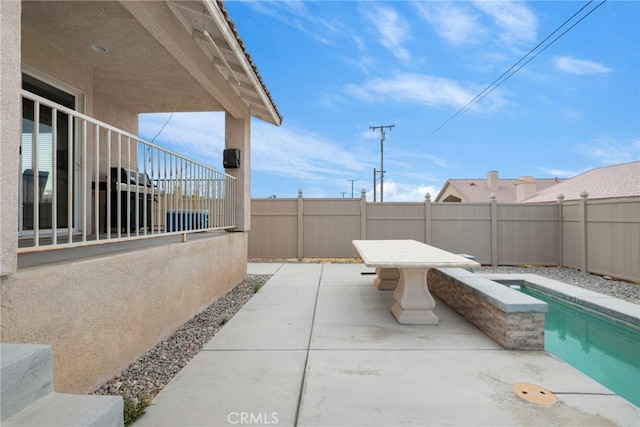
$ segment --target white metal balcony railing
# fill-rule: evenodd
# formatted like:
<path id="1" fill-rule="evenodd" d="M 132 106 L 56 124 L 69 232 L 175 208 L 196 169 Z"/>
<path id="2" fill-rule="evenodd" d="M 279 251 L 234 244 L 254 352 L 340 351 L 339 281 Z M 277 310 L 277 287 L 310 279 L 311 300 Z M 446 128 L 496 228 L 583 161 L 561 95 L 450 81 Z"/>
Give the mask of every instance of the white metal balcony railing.
<path id="1" fill-rule="evenodd" d="M 227 229 L 235 226 L 235 178 L 191 159 L 143 140 L 134 135 L 26 91 L 22 89 L 23 109 L 19 202 L 19 220 L 20 252 L 79 246 L 202 231 Z"/>

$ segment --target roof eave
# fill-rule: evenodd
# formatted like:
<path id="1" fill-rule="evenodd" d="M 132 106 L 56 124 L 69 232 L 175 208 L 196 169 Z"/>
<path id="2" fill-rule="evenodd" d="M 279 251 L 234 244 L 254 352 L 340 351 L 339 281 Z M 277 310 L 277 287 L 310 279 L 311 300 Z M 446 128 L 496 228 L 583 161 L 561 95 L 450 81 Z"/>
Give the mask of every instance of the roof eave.
<path id="1" fill-rule="evenodd" d="M 226 41 L 232 49 L 245 73 L 251 81 L 251 83 L 259 97 L 261 102 L 261 108 L 257 108 L 250 106 L 252 116 L 256 117 L 267 122 L 278 126 L 281 125 L 283 119 L 277 108 L 258 71 L 246 49 L 224 5 L 222 0 L 202 0 L 212 18 L 221 30 Z"/>

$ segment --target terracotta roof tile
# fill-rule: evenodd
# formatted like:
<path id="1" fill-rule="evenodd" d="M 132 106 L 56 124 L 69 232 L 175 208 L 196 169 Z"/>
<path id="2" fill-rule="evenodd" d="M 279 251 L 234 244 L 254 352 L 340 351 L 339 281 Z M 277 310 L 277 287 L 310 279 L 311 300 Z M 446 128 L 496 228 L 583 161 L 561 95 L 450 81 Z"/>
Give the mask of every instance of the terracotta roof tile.
<path id="1" fill-rule="evenodd" d="M 589 195 L 589 199 L 617 198 L 632 197 L 640 197 L 640 161 L 625 163 L 616 165 L 597 168 L 587 171 L 561 183 L 556 186 L 539 192 L 536 196 L 524 201 L 524 203 L 556 201 L 559 194 L 563 194 L 566 200 L 576 200 L 580 199 L 580 194 L 586 191 Z"/>

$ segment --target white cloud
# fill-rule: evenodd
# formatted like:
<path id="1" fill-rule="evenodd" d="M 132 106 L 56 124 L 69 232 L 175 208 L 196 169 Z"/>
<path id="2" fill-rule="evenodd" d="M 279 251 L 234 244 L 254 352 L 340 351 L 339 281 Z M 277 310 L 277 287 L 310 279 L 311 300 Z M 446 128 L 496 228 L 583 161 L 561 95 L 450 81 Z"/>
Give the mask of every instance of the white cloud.
<path id="1" fill-rule="evenodd" d="M 360 137 L 364 140 L 379 140 L 380 138 L 380 131 L 378 130 L 371 129 L 367 126 L 367 129 L 362 131 L 360 135 Z M 372 123 L 368 126 L 375 126 L 376 125 Z"/>
<path id="2" fill-rule="evenodd" d="M 348 57 L 350 56 L 343 56 L 343 61 L 351 66 L 356 69 L 366 74 L 375 66 L 377 61 L 375 57 L 367 54 L 361 54 L 363 55 Z"/>
<path id="3" fill-rule="evenodd" d="M 433 26 L 435 32 L 441 37 L 454 46 L 473 45 L 483 43 L 498 41 L 501 46 L 505 44 L 510 46 L 535 41 L 537 34 L 537 19 L 534 13 L 525 5 L 521 2 L 499 1 L 449 2 L 428 2 L 416 1 L 414 4 L 420 16 Z"/>
<path id="4" fill-rule="evenodd" d="M 575 176 L 582 172 L 583 171 L 571 171 L 560 169 L 542 167 L 538 168 L 546 174 L 550 176 L 561 178 L 570 178 Z"/>
<path id="5" fill-rule="evenodd" d="M 390 8 L 382 7 L 377 7 L 367 12 L 368 17 L 378 32 L 380 37 L 379 41 L 381 45 L 385 47 L 397 58 L 405 64 L 409 63 L 411 59 L 410 53 L 403 45 L 409 36 L 409 32 L 408 23 L 400 17 L 396 11 Z"/>
<path id="6" fill-rule="evenodd" d="M 602 165 L 610 165 L 640 160 L 640 139 L 631 139 L 625 140 L 614 137 L 610 135 L 603 135 L 593 139 L 585 144 L 579 144 L 572 147 L 572 151 L 587 157 L 596 158 Z"/>
<path id="7" fill-rule="evenodd" d="M 477 15 L 466 3 L 460 2 L 413 2 L 416 8 L 421 16 L 434 27 L 434 29 L 439 35 L 450 43 L 456 46 L 477 42 L 486 32 L 480 23 Z"/>
<path id="8" fill-rule="evenodd" d="M 443 168 L 450 168 L 448 169 L 455 168 L 444 159 L 429 154 L 425 156 L 428 158 L 436 165 Z"/>
<path id="9" fill-rule="evenodd" d="M 342 178 L 346 173 L 364 170 L 366 165 L 363 161 L 363 156 L 355 147 L 351 150 L 342 147 L 337 143 L 315 133 L 285 125 L 277 128 L 254 120 L 252 132 L 252 170 L 268 173 L 286 178 L 307 181 L 327 180 L 336 176 Z"/>
<path id="10" fill-rule="evenodd" d="M 536 40 L 538 23 L 535 15 L 523 2 L 509 1 L 481 1 L 474 1 L 474 6 L 492 18 L 494 22 L 500 29 L 500 40 L 505 43 L 512 45 L 523 43 L 528 43 Z"/>
<path id="11" fill-rule="evenodd" d="M 252 170 L 290 179 L 313 182 L 329 180 L 336 177 L 342 179 L 346 174 L 359 172 L 368 168 L 368 157 L 371 153 L 361 153 L 355 144 L 352 148 L 344 148 L 338 143 L 312 132 L 285 125 L 277 127 L 253 119 L 251 133 L 252 146 L 251 165 Z M 156 139 L 155 144 L 221 170 L 222 152 L 224 148 L 224 115 L 217 113 L 175 113 L 173 114 L 140 114 L 140 136 L 150 141 L 165 126 Z M 376 162 L 375 156 L 370 160 Z"/>
<path id="12" fill-rule="evenodd" d="M 555 67 L 560 70 L 571 74 L 584 75 L 604 75 L 610 73 L 612 69 L 601 64 L 591 61 L 578 59 L 570 56 L 555 56 L 552 61 Z"/>
<path id="13" fill-rule="evenodd" d="M 431 198 L 433 201 L 439 190 L 432 186 L 420 184 L 418 185 L 397 183 L 391 180 L 385 180 L 384 185 L 384 202 L 424 202 L 426 193 L 431 194 Z M 373 192 L 372 190 L 367 193 L 367 201 L 373 201 Z M 377 188 L 377 200 L 380 201 L 380 187 L 378 183 Z"/>
<path id="14" fill-rule="evenodd" d="M 359 85 L 354 84 L 348 85 L 345 89 L 347 93 L 363 101 L 374 103 L 386 102 L 390 100 L 400 103 L 410 102 L 415 104 L 436 107 L 449 107 L 460 108 L 470 101 L 477 93 L 464 87 L 455 81 L 438 77 L 408 73 L 401 73 L 389 78 L 373 79 Z M 499 96 L 496 90 L 492 96 L 496 100 Z"/>
<path id="15" fill-rule="evenodd" d="M 585 157 L 591 158 L 596 160 L 595 166 L 589 160 L 589 166 L 581 169 L 576 169 L 570 170 L 561 168 L 547 167 L 538 167 L 538 169 L 547 175 L 552 177 L 565 178 L 572 178 L 593 168 L 604 165 L 613 165 L 636 161 L 640 161 L 640 139 L 627 141 L 619 141 L 609 136 L 603 136 L 593 140 L 586 144 L 579 144 L 571 147 L 571 151 L 579 154 Z"/>
<path id="16" fill-rule="evenodd" d="M 423 143 L 419 143 L 408 150 L 404 149 L 401 151 L 396 151 L 396 157 L 402 159 L 410 160 L 411 162 L 416 161 L 425 160 L 424 164 L 426 169 L 431 169 L 433 165 L 446 169 L 457 169 L 456 167 L 444 159 L 427 152 L 423 152 L 415 149 Z M 424 171 L 417 171 L 414 177 L 424 180 L 425 176 Z M 405 172 L 405 176 L 409 176 L 413 174 Z M 403 167 L 408 167 L 408 165 L 402 164 L 398 164 Z M 439 178 L 433 178 L 429 180 L 439 180 Z"/>
<path id="17" fill-rule="evenodd" d="M 299 31 L 309 36 L 322 44 L 331 45 L 336 45 L 344 42 L 344 40 L 350 40 L 354 43 L 358 43 L 357 37 L 353 35 L 353 31 L 342 21 L 334 16 L 330 18 L 322 17 L 309 8 L 310 3 L 303 0 L 280 0 L 276 1 L 251 1 L 246 3 L 257 11 Z"/>
<path id="18" fill-rule="evenodd" d="M 217 168 L 221 168 L 221 160 L 224 147 L 224 117 L 223 113 L 199 112 L 168 114 L 170 113 L 141 114 L 139 118 L 139 135 L 149 141 L 155 138 L 154 143 L 165 148 L 174 150 L 182 154 L 186 154 L 193 159 Z"/>

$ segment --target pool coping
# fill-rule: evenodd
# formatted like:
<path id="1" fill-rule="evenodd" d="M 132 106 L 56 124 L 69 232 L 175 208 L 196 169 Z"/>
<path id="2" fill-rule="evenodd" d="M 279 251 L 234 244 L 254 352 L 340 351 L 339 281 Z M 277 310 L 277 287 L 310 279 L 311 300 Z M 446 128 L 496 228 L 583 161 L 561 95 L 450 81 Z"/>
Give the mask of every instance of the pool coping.
<path id="1" fill-rule="evenodd" d="M 556 280 L 534 274 L 520 273 L 490 273 L 484 274 L 476 273 L 477 275 L 493 281 L 500 281 L 501 284 L 523 286 L 526 281 L 525 286 L 591 309 L 602 313 L 612 318 L 626 323 L 635 328 L 640 329 L 640 306 L 636 304 L 603 294 L 592 291 Z"/>

